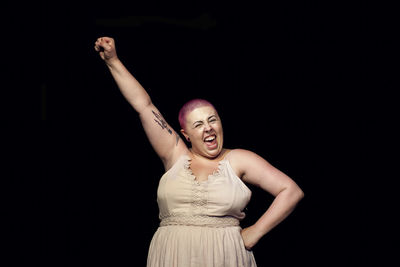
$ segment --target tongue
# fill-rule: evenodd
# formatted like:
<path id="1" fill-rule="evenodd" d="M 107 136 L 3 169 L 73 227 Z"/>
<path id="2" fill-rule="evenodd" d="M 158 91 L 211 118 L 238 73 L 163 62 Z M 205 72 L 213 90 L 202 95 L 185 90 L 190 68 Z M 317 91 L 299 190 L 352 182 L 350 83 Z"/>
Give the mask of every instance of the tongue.
<path id="1" fill-rule="evenodd" d="M 217 147 L 217 143 L 215 138 L 214 140 L 210 141 L 207 141 L 205 142 L 207 146 L 209 149 L 213 149 Z"/>

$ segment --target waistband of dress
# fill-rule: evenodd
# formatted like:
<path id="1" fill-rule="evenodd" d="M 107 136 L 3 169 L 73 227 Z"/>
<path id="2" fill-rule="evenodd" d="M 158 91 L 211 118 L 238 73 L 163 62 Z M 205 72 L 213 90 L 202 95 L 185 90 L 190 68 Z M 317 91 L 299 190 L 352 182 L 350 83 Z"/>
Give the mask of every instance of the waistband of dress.
<path id="1" fill-rule="evenodd" d="M 215 227 L 226 227 L 239 226 L 239 221 L 237 218 L 230 216 L 217 216 L 195 215 L 172 215 L 174 216 L 169 216 L 162 219 L 159 226 L 179 225 L 192 226 Z"/>

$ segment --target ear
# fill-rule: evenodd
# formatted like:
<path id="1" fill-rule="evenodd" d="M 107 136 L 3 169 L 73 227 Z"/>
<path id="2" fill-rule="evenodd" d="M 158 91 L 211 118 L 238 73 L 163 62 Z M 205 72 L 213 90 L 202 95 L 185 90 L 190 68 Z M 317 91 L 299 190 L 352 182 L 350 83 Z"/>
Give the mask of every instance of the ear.
<path id="1" fill-rule="evenodd" d="M 184 129 L 181 129 L 180 131 L 187 141 L 190 142 L 190 139 L 188 134 L 186 133 Z"/>

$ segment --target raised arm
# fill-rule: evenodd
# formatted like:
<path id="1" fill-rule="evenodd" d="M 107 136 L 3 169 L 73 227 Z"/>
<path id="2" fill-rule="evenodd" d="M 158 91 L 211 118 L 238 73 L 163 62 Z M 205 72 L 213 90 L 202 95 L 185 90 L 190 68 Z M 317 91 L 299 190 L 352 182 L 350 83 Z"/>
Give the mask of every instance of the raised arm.
<path id="1" fill-rule="evenodd" d="M 299 201 L 303 198 L 304 194 L 297 184 L 292 179 L 282 172 L 274 167 L 263 158 L 252 152 L 246 150 L 236 149 L 232 160 L 232 165 L 236 167 L 235 170 L 242 179 L 246 182 L 255 185 L 272 194 L 275 198 L 271 205 L 255 224 L 247 228 L 243 229 L 242 234 L 246 248 L 250 249 L 252 247 L 259 241 L 259 239 L 281 222 L 292 212 Z"/>
<path id="2" fill-rule="evenodd" d="M 175 130 L 172 129 L 152 102 L 150 97 L 146 91 L 130 72 L 126 68 L 117 56 L 114 39 L 107 37 L 100 37 L 95 43 L 95 50 L 99 53 L 100 57 L 104 60 L 123 96 L 139 114 L 145 132 L 152 146 L 163 162 L 166 170 L 170 168 L 180 154 L 185 152 L 188 149 Z"/>

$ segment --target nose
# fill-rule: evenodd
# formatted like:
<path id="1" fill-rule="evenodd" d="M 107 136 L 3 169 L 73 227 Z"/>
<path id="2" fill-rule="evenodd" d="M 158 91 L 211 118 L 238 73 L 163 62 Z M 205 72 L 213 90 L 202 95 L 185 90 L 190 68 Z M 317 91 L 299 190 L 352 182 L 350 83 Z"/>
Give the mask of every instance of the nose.
<path id="1" fill-rule="evenodd" d="M 205 123 L 204 131 L 206 132 L 210 132 L 212 129 L 211 125 L 207 123 L 206 125 Z"/>

